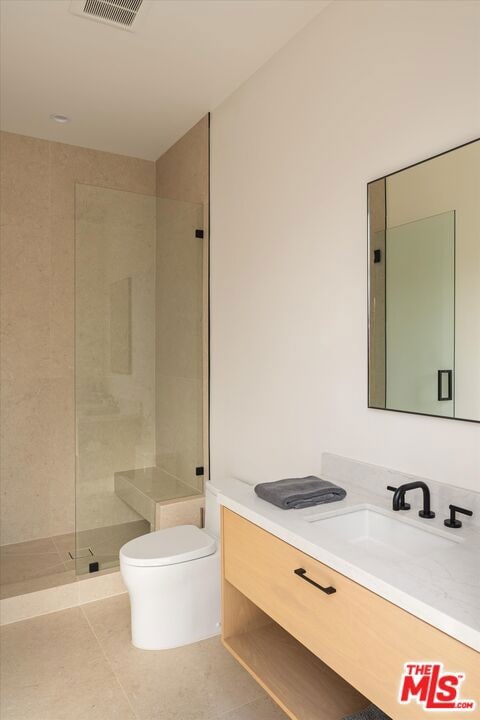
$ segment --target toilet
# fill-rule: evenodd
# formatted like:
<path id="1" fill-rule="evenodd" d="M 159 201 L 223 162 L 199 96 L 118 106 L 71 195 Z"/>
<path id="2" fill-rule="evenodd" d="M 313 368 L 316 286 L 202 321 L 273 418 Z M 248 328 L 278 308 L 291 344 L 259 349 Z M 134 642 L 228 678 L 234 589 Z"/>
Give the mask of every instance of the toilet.
<path id="1" fill-rule="evenodd" d="M 130 597 L 132 644 L 138 648 L 150 650 L 168 649 L 196 642 L 218 634 L 220 630 L 220 566 L 218 541 L 219 535 L 219 505 L 216 491 L 207 483 L 205 498 L 205 528 L 201 529 L 192 525 L 183 525 L 149 533 L 127 542 L 120 550 L 120 571 Z"/>

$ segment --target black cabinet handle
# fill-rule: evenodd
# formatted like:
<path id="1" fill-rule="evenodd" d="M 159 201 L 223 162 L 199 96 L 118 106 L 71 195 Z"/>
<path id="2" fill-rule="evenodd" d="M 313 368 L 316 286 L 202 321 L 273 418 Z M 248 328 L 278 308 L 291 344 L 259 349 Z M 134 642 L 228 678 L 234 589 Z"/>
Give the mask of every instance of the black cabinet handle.
<path id="1" fill-rule="evenodd" d="M 307 571 L 303 568 L 294 569 L 294 573 L 299 576 L 299 577 L 328 595 L 332 594 L 336 592 L 335 588 L 331 586 L 327 587 L 324 587 L 317 583 L 313 580 L 306 576 Z"/>
<path id="2" fill-rule="evenodd" d="M 452 400 L 453 394 L 453 372 L 450 368 L 449 370 L 438 370 L 438 401 L 448 401 Z M 444 375 L 447 379 L 447 391 L 445 394 L 443 385 Z"/>

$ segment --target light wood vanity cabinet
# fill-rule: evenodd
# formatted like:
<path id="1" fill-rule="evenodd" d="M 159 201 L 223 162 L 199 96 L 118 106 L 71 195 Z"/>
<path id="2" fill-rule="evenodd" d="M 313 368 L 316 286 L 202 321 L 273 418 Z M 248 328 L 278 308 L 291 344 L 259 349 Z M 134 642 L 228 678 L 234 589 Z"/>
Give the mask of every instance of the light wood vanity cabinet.
<path id="1" fill-rule="evenodd" d="M 430 715 L 446 718 L 445 711 L 429 713 L 414 703 L 400 705 L 397 700 L 404 663 L 408 661 L 441 661 L 451 672 L 466 672 L 467 677 L 462 686 L 462 697 L 476 700 L 480 683 L 480 657 L 478 653 L 227 509 L 223 507 L 223 642 L 292 718 L 303 720 L 337 720 L 374 702 L 395 720 L 416 720 Z M 336 592 L 328 594 L 295 573 L 298 568 L 304 569 L 307 577 L 324 588 L 334 587 Z M 475 716 L 476 712 L 456 715 Z"/>

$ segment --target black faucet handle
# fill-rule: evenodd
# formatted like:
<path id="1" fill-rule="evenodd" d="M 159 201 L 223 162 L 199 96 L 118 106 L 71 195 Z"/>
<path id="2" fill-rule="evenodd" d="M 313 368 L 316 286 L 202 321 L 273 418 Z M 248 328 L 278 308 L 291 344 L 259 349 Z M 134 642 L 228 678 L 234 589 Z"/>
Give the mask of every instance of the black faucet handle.
<path id="1" fill-rule="evenodd" d="M 463 508 L 450 504 L 449 507 L 450 513 L 450 517 L 444 520 L 444 525 L 448 527 L 457 529 L 462 527 L 462 522 L 456 518 L 456 513 L 460 513 L 472 517 L 474 513 L 470 510 Z"/>
<path id="2" fill-rule="evenodd" d="M 399 508 L 399 510 L 410 510 L 411 506 L 410 504 L 405 502 L 404 498 L 404 494 L 403 494 Z M 387 486 L 387 490 L 394 492 L 398 489 L 397 488 L 392 486 Z"/>

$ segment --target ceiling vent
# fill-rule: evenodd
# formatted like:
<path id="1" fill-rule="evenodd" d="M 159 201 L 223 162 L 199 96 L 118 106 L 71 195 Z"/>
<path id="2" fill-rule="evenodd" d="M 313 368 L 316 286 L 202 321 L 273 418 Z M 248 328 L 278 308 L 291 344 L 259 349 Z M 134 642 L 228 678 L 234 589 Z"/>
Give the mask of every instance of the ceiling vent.
<path id="1" fill-rule="evenodd" d="M 71 12 L 82 17 L 100 22 L 106 23 L 115 27 L 132 31 L 138 13 L 144 0 L 72 0 L 70 8 Z"/>

